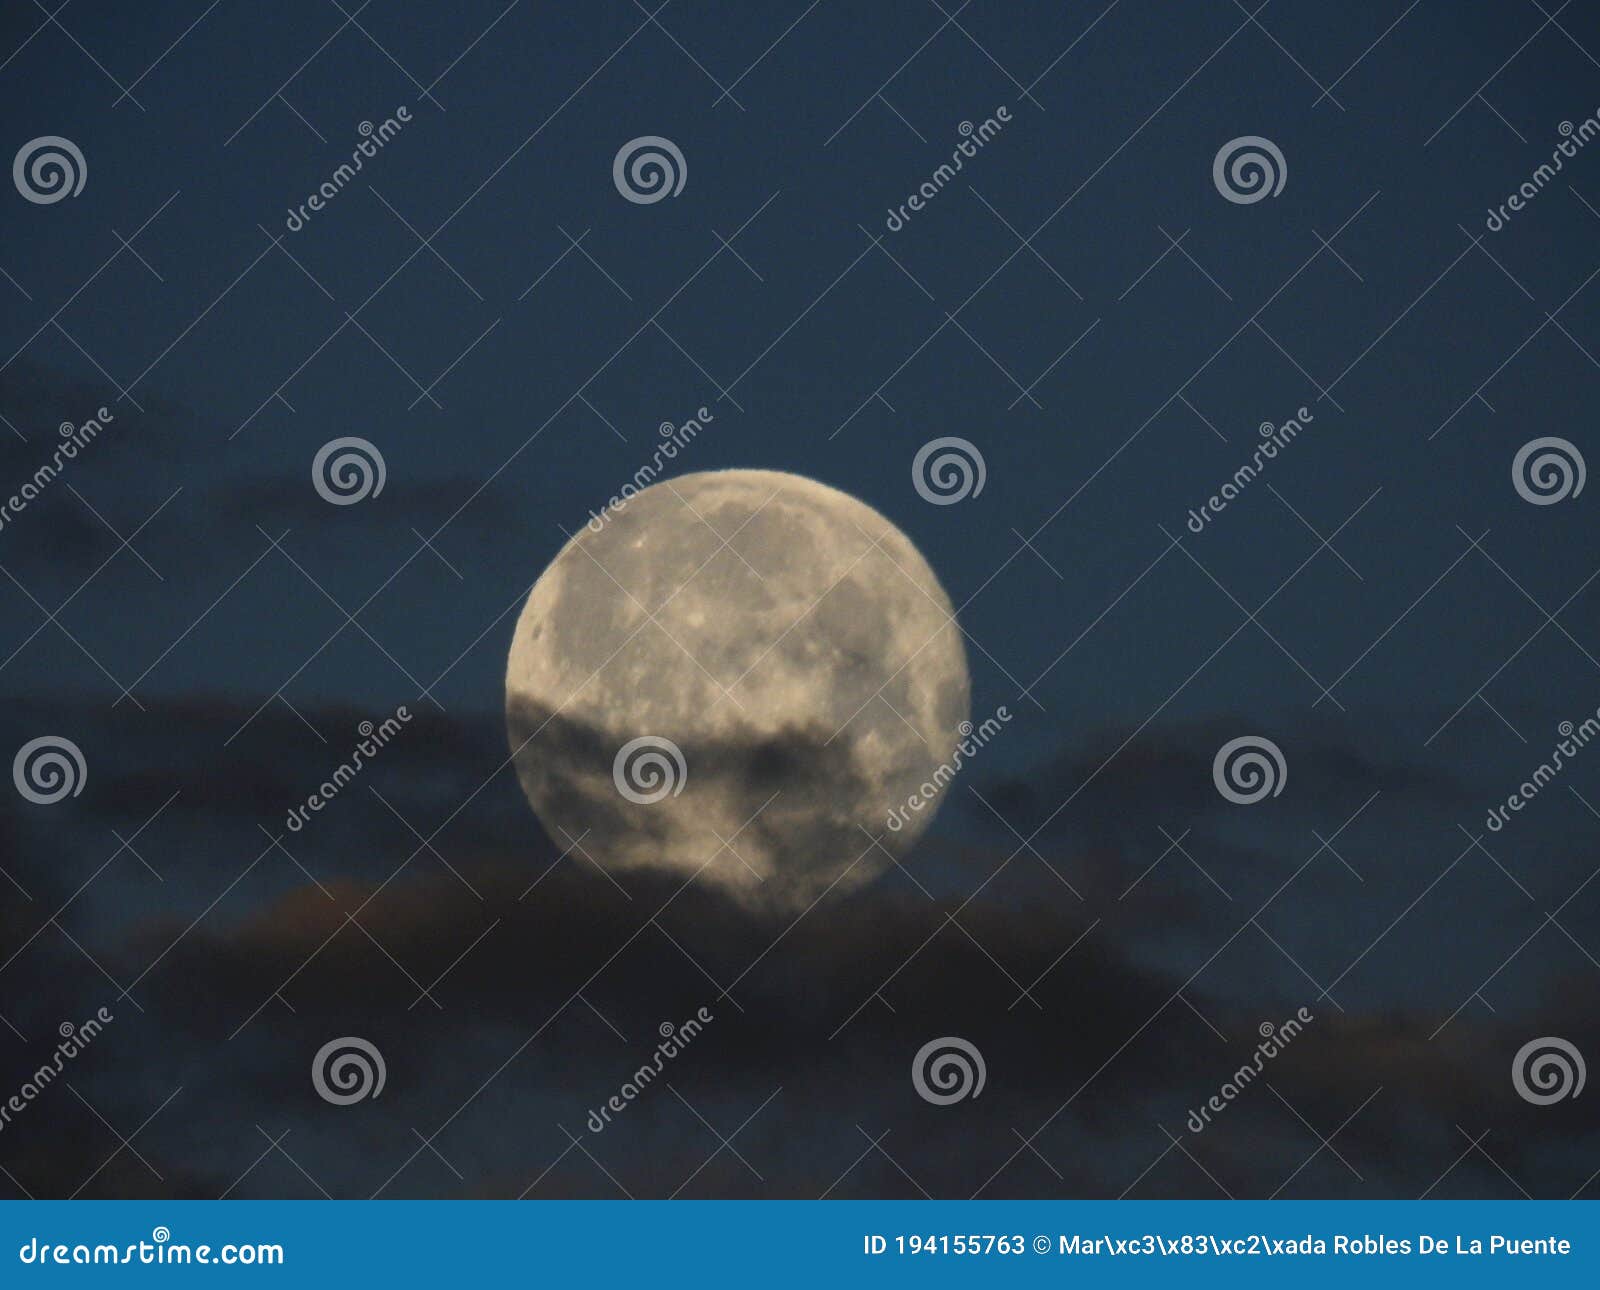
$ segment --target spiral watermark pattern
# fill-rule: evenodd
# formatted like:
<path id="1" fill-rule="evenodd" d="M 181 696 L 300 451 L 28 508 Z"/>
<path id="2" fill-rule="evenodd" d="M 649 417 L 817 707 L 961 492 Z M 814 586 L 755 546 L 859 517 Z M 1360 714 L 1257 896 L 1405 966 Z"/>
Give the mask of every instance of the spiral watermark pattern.
<path id="1" fill-rule="evenodd" d="M 981 1054 L 971 1042 L 957 1036 L 946 1036 L 929 1041 L 919 1049 L 912 1062 L 912 1081 L 917 1094 L 930 1104 L 946 1106 L 968 1098 L 975 1099 L 980 1095 L 986 1081 L 986 1067 Z"/>
<path id="2" fill-rule="evenodd" d="M 87 770 L 84 755 L 75 743 L 61 736 L 42 736 L 27 743 L 16 754 L 13 769 L 15 787 L 26 800 L 37 805 L 52 805 L 70 796 L 76 797 L 80 795 L 86 782 Z"/>
<path id="3" fill-rule="evenodd" d="M 34 138 L 21 147 L 14 158 L 13 171 L 14 183 L 20 195 L 29 202 L 40 205 L 54 204 L 69 196 L 75 197 L 82 192 L 86 182 L 87 166 L 81 150 L 71 141 L 61 136 L 48 135 Z"/>
<path id="4" fill-rule="evenodd" d="M 312 1062 L 312 1083 L 318 1095 L 331 1104 L 343 1106 L 352 1104 L 370 1097 L 376 1099 L 382 1092 L 386 1079 L 386 1066 L 378 1049 L 367 1040 L 352 1035 L 330 1040 L 319 1049 Z"/>
<path id="5" fill-rule="evenodd" d="M 1286 783 L 1287 769 L 1284 755 L 1275 743 L 1261 736 L 1242 736 L 1227 743 L 1216 753 L 1213 764 L 1213 777 L 1216 788 L 1224 798 L 1235 804 L 1250 805 L 1280 795 Z"/>
<path id="6" fill-rule="evenodd" d="M 331 440 L 318 451 L 312 464 L 312 480 L 318 495 L 328 503 L 339 506 L 349 506 L 380 495 L 386 482 L 386 463 L 379 449 L 368 440 L 357 437 L 345 437 Z"/>
<path id="7" fill-rule="evenodd" d="M 970 441 L 961 437 L 947 436 L 928 441 L 915 455 L 911 471 L 914 487 L 919 496 L 931 504 L 943 506 L 957 503 L 980 494 L 986 481 L 986 463 L 980 450 Z"/>
<path id="8" fill-rule="evenodd" d="M 1578 1098 L 1586 1080 L 1586 1067 L 1583 1057 L 1576 1047 L 1564 1038 L 1546 1036 L 1529 1041 L 1518 1050 L 1512 1062 L 1512 1082 L 1519 1096 L 1533 1105 L 1549 1105 L 1567 1098 Z"/>
<path id="9" fill-rule="evenodd" d="M 1233 204 L 1254 204 L 1269 196 L 1276 197 L 1284 188 L 1287 172 L 1286 161 L 1280 149 L 1270 140 L 1260 136 L 1248 135 L 1234 138 L 1223 145 L 1216 153 L 1213 164 L 1213 180 L 1219 194 Z"/>
<path id="10" fill-rule="evenodd" d="M 641 805 L 655 804 L 670 796 L 676 797 L 683 791 L 687 776 L 687 765 L 681 749 L 671 740 L 658 736 L 641 736 L 624 744 L 613 759 L 613 779 L 618 792 L 629 801 Z"/>
<path id="11" fill-rule="evenodd" d="M 661 136 L 647 135 L 632 139 L 620 148 L 613 161 L 613 179 L 618 192 L 627 200 L 636 204 L 653 204 L 668 196 L 675 197 L 681 193 L 686 183 L 686 162 L 681 150 L 671 141 Z"/>
<path id="12" fill-rule="evenodd" d="M 1515 455 L 1511 470 L 1514 487 L 1522 500 L 1535 505 L 1548 506 L 1580 495 L 1586 480 L 1586 466 L 1584 458 L 1575 444 L 1564 438 L 1548 436 L 1530 440 Z"/>

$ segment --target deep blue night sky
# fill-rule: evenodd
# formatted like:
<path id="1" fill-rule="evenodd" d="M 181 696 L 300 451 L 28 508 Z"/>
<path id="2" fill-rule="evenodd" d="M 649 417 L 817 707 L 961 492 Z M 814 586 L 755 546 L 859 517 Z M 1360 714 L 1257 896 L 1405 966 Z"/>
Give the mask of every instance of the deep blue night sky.
<path id="1" fill-rule="evenodd" d="M 1530 1114 L 1505 1077 L 1512 1053 L 1534 1035 L 1561 1034 L 1599 1060 L 1600 888 L 1594 877 L 1600 753 L 1583 757 L 1498 835 L 1483 820 L 1600 701 L 1595 493 L 1534 507 L 1511 486 L 1517 449 L 1547 435 L 1592 454 L 1600 360 L 1600 143 L 1587 144 L 1497 233 L 1484 222 L 1600 104 L 1600 9 L 1588 3 L 1230 0 L 918 0 L 568 5 L 76 0 L 59 13 L 13 1 L 0 16 L 0 147 L 61 134 L 87 158 L 84 192 L 49 206 L 0 193 L 0 496 L 20 487 L 55 448 L 58 424 L 112 411 L 111 427 L 0 535 L 0 753 L 47 733 L 73 739 L 90 766 L 83 795 L 48 809 L 0 794 L 0 1069 L 26 1079 L 59 1022 L 109 1002 L 120 1020 L 74 1070 L 74 1087 L 127 1133 L 182 1086 L 129 1159 L 65 1089 L 0 1136 L 14 1194 L 317 1195 L 670 1195 L 717 1142 L 663 1090 L 591 1146 L 614 1179 L 562 1137 L 635 1066 L 655 1023 L 713 999 L 726 1017 L 674 1086 L 726 1134 L 783 1087 L 738 1140 L 763 1180 L 725 1154 L 693 1178 L 692 1195 L 938 1194 L 1414 1195 L 1593 1190 L 1594 1099 Z M 555 856 L 505 764 L 503 671 L 516 609 L 565 538 L 651 458 L 658 425 L 715 413 L 677 467 L 794 470 L 855 494 L 903 528 L 942 578 L 969 641 L 975 717 L 1007 704 L 1017 717 L 958 786 L 909 866 L 931 895 L 894 870 L 750 963 L 778 932 L 707 897 L 587 981 L 669 891 L 627 904 L 570 862 L 527 896 Z M 1305 1003 L 1323 1019 L 1264 1089 L 1191 1145 L 1207 1174 L 1163 1137 L 1249 1053 L 1256 1025 Z M 282 851 L 283 817 L 348 752 L 357 725 L 408 704 L 420 721 L 370 777 Z M 958 1121 L 911 1098 L 904 1067 L 923 1038 L 982 1033 L 992 1088 Z M 393 1088 L 348 1113 L 315 1100 L 303 1069 L 325 1037 L 382 1034 Z M 1290 766 L 1284 795 L 1245 812 L 1212 788 L 1211 755 L 1238 734 L 1270 736 Z M 334 508 L 311 488 L 316 450 L 340 435 L 378 444 L 388 471 L 381 497 Z M 972 440 L 987 464 L 981 495 L 932 507 L 912 487 L 917 448 L 943 434 Z M 613 186 L 612 156 L 637 135 L 668 137 L 687 159 L 681 196 L 634 205 Z M 1281 195 L 1235 205 L 1212 184 L 1217 149 L 1242 134 L 1270 137 L 1287 161 Z M 1313 414 L 1301 436 L 1197 535 L 1184 522 L 1298 408 Z M 899 232 L 885 218 L 1002 105 L 1011 119 Z M 403 104 L 411 118 L 299 232 L 285 219 Z M 859 1164 L 863 1126 L 902 1148 Z M 1335 1158 L 1310 1151 L 1360 1106 Z M 280 1133 L 317 1188 L 265 1143 Z M 1449 1172 L 1471 1133 L 1490 1148 Z M 412 1000 L 447 968 L 436 1006 Z"/>

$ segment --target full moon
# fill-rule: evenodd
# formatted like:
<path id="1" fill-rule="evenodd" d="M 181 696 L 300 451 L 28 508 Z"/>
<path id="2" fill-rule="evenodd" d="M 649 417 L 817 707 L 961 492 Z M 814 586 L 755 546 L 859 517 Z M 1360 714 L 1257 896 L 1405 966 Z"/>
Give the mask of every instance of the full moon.
<path id="1" fill-rule="evenodd" d="M 805 909 L 828 889 L 845 890 L 881 872 L 924 831 L 939 801 L 904 810 L 954 753 L 969 714 L 970 684 L 965 652 L 949 598 L 912 542 L 878 512 L 845 493 L 798 475 L 754 469 L 691 473 L 653 484 L 589 519 L 534 585 L 516 627 L 506 674 L 508 735 L 521 786 L 557 848 L 618 878 L 628 870 L 655 869 L 705 881 L 752 905 Z M 903 828 L 886 826 L 897 807 Z"/>

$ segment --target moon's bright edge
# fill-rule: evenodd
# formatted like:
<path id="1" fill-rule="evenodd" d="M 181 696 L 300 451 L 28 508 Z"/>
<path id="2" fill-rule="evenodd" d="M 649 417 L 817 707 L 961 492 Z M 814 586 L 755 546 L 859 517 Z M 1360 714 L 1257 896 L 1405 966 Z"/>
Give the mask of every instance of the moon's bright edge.
<path id="1" fill-rule="evenodd" d="M 654 484 L 578 531 L 535 584 L 517 623 L 506 674 L 508 733 L 520 782 L 556 847 L 613 873 L 649 867 L 699 877 L 749 902 L 805 907 L 830 888 L 847 889 L 877 874 L 927 827 L 938 799 L 891 832 L 885 820 L 950 761 L 969 713 L 971 680 L 950 600 L 912 541 L 876 511 L 841 491 L 794 474 L 755 470 L 692 473 Z"/>

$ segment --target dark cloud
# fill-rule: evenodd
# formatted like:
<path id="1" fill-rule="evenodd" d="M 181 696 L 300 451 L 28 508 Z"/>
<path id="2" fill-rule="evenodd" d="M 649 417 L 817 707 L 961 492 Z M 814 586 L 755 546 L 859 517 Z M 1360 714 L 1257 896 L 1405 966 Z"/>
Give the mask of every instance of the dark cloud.
<path id="1" fill-rule="evenodd" d="M 1119 6 L 1086 34 L 1078 5 L 973 5 L 972 40 L 945 30 L 869 98 L 913 46 L 899 5 L 738 6 L 673 6 L 670 42 L 630 6 L 385 6 L 368 42 L 348 32 L 307 63 L 304 36 L 326 5 L 86 5 L 73 37 L 141 76 L 134 112 L 24 5 L 7 6 L 0 99 L 19 136 L 72 136 L 92 171 L 81 197 L 48 207 L 0 201 L 0 415 L 0 498 L 32 476 L 65 422 L 111 408 L 115 425 L 1 535 L 0 756 L 47 732 L 78 741 L 91 771 L 82 797 L 36 808 L 1 786 L 0 900 L 0 1097 L 36 1071 L 61 1023 L 109 1006 L 116 1021 L 0 1138 L 0 1195 L 249 1195 L 942 1195 L 1594 1195 L 1595 1096 L 1534 1108 L 1513 1091 L 1511 1058 L 1529 1038 L 1562 1035 L 1596 1060 L 1595 752 L 1492 838 L 1480 823 L 1595 703 L 1592 498 L 1528 507 L 1506 476 L 1529 435 L 1587 436 L 1593 421 L 1593 215 L 1570 194 L 1547 194 L 1472 255 L 1457 228 L 1591 92 L 1596 6 L 1577 6 L 1497 72 L 1494 111 L 1457 96 L 1503 62 L 1512 6 L 1464 6 L 1448 26 L 1352 6 L 1274 6 L 1273 39 L 1348 71 L 1331 112 L 1223 5 Z M 563 541 L 699 406 L 716 416 L 673 467 L 790 469 L 840 486 L 895 520 L 961 606 L 977 717 L 1006 702 L 1018 717 L 952 785 L 930 834 L 874 879 L 790 919 L 641 868 L 606 876 L 541 832 L 509 763 L 503 691 L 514 610 Z M 330 208 L 273 247 L 284 214 L 409 86 L 396 61 L 439 94 Z M 713 783 L 772 778 L 820 799 L 842 788 L 806 729 L 777 746 L 694 750 Z M 1213 750 L 1249 731 L 1277 739 L 1290 765 L 1283 796 L 1237 809 L 1211 787 Z M 1012 121 L 913 223 L 863 242 L 958 133 L 1007 101 Z M 681 197 L 643 208 L 614 192 L 609 160 L 644 130 L 674 138 L 693 172 Z M 1265 121 L 1292 174 L 1279 197 L 1244 209 L 1217 196 L 1210 159 Z M 341 1109 L 313 1093 L 312 1054 L 340 1035 L 370 1038 L 389 1063 L 383 1097 Z M 389 464 L 382 498 L 334 508 L 310 486 L 317 448 L 346 434 L 371 438 Z M 912 1089 L 911 1055 L 947 1034 L 976 1043 L 989 1069 L 980 1099 L 934 1108 Z M 988 483 L 957 506 L 928 506 L 909 475 L 925 443 L 958 433 L 981 449 Z M 1183 519 L 1247 460 L 1259 423 L 1315 402 L 1306 432 L 1196 535 Z M 660 1038 L 704 1005 L 716 1019 L 604 1133 L 585 1127 Z M 1200 1134 L 1184 1121 L 1251 1057 L 1262 1026 L 1306 1006 L 1315 1020 Z M 417 715 L 378 759 L 297 833 L 286 819 L 400 702 Z M 837 601 L 839 640 L 870 632 L 871 586 Z M 688 92 L 680 40 L 740 101 Z M 558 726 L 550 742 L 585 758 L 597 750 Z M 281 103 L 255 97 L 294 67 Z"/>
<path id="2" fill-rule="evenodd" d="M 109 1002 L 118 1020 L 69 1071 L 72 1086 L 115 1124 L 139 1120 L 182 1086 L 140 1143 L 162 1181 L 124 1151 L 96 1175 L 86 1195 L 220 1194 L 266 1149 L 267 1157 L 231 1194 L 316 1194 L 253 1127 L 259 1123 L 335 1195 L 423 1195 L 544 1195 L 668 1194 L 711 1195 L 971 1195 L 1139 1195 L 1272 1194 L 1355 1194 L 1363 1190 L 1330 1152 L 1297 1171 L 1327 1135 L 1372 1097 L 1336 1140 L 1340 1156 L 1391 1194 L 1420 1194 L 1479 1134 L 1497 1163 L 1538 1195 L 1584 1184 L 1583 1144 L 1598 1130 L 1588 1101 L 1528 1108 L 1510 1091 L 1510 1055 L 1541 1026 L 1593 1051 L 1600 1034 L 1572 1028 L 1573 1007 L 1593 1017 L 1593 989 L 1579 977 L 1561 984 L 1562 1004 L 1511 1016 L 1450 1008 L 1340 1011 L 1259 945 L 1249 954 L 1259 980 L 1244 992 L 1226 970 L 1191 975 L 1150 952 L 1131 915 L 1096 916 L 1031 857 L 1007 863 L 1004 839 L 961 855 L 967 890 L 996 875 L 977 900 L 931 899 L 898 870 L 855 892 L 832 894 L 800 917 L 731 899 L 705 884 L 642 869 L 606 875 L 541 839 L 507 769 L 486 788 L 498 826 L 447 829 L 426 846 L 359 784 L 297 836 L 281 829 L 283 803 L 308 791 L 330 754 L 287 712 L 259 717 L 236 767 L 241 792 L 221 800 L 173 775 L 109 769 L 93 781 L 93 812 L 128 837 L 158 792 L 181 792 L 140 849 L 191 896 L 158 914 L 136 899 L 108 908 L 96 882 L 61 922 L 117 982 L 134 983 L 126 1000 L 46 918 L 66 881 L 43 861 L 41 817 L 5 808 L 18 875 L 38 899 L 1 906 L 8 945 L 44 928 L 9 971 L 49 984 L 11 1018 L 29 1041 L 15 1043 L 5 1069 L 20 1083 L 58 1022 Z M 0 1138 L 0 1159 L 34 1195 L 71 1193 L 114 1150 L 69 1088 L 55 1088 Z M 405 730 L 371 767 L 371 787 L 394 801 L 445 757 L 480 757 L 495 725 L 426 717 Z M 325 1105 L 310 1087 L 311 1055 L 343 1033 L 371 1039 L 388 1063 L 383 1097 L 346 1110 Z M 989 1072 L 982 1097 L 946 1109 L 925 1105 L 911 1087 L 911 1058 L 927 1040 L 952 1033 L 977 1045 Z M 1258 1025 L 1309 1004 L 1314 1020 L 1202 1134 L 1184 1124 L 1255 1052 Z M 704 1006 L 715 1018 L 615 1122 L 593 1134 L 585 1122 L 655 1051 L 661 1022 L 682 1023 Z M 237 705 L 193 702 L 163 712 L 171 747 L 216 748 L 246 712 Z M 1076 854 L 1051 843 L 1043 858 L 1065 873 L 1103 872 L 1105 889 L 1132 879 L 1137 856 Z M 1446 1194 L 1499 1194 L 1508 1184 L 1489 1161 L 1470 1149 L 1442 1185 Z M 175 856 L 201 814 L 238 819 L 237 846 Z M 1166 891 L 1150 908 L 1218 944 L 1226 935 Z M 718 1144 L 696 1115 L 729 1132 L 773 1096 L 735 1143 L 762 1179 L 728 1153 L 699 1169 Z M 302 713 L 328 731 L 353 724 L 354 711 Z M 459 1179 L 415 1138 L 445 1126 L 436 1143 Z M 269 819 L 295 860 L 275 850 L 256 824 Z M 1236 862 L 1220 855 L 1217 877 L 1237 883 Z M 1027 863 L 1032 875 L 1014 889 L 1006 877 Z M 152 881 L 124 854 L 128 880 Z"/>

